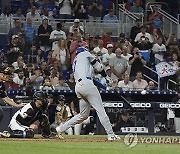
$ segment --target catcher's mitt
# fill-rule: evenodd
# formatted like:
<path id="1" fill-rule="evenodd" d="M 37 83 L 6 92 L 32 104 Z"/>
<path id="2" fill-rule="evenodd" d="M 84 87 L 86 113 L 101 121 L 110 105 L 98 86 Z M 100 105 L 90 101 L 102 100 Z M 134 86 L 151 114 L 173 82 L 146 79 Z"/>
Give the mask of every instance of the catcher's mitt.
<path id="1" fill-rule="evenodd" d="M 68 112 L 67 114 L 66 106 L 65 105 L 61 106 L 59 104 L 56 108 L 57 112 L 56 112 L 59 124 L 66 121 L 68 117 Z"/>

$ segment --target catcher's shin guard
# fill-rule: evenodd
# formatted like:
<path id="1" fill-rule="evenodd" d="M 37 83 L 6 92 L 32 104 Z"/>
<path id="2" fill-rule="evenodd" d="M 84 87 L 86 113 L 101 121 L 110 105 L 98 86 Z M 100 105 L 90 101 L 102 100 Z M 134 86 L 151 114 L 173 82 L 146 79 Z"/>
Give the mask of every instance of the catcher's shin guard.
<path id="1" fill-rule="evenodd" d="M 48 138 L 51 134 L 49 120 L 47 116 L 48 115 L 42 114 L 39 118 L 40 125 L 42 133 L 42 136 L 46 138 Z"/>
<path id="2" fill-rule="evenodd" d="M 15 130 L 11 132 L 10 133 L 10 138 L 33 138 L 34 136 L 34 131 L 32 130 L 27 130 L 23 131 L 19 130 Z"/>

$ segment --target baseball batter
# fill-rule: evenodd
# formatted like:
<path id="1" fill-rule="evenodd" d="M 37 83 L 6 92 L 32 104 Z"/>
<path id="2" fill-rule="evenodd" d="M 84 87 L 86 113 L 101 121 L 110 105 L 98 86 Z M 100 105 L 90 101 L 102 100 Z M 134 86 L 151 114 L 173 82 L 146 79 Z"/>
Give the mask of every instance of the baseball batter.
<path id="1" fill-rule="evenodd" d="M 105 129 L 108 136 L 108 140 L 119 140 L 120 138 L 119 136 L 115 135 L 112 129 L 110 121 L 107 115 L 103 106 L 101 97 L 99 92 L 97 88 L 94 84 L 92 78 L 94 70 L 95 68 L 97 72 L 102 72 L 103 70 L 103 65 L 88 52 L 86 48 L 80 46 L 77 50 L 77 54 L 75 60 L 74 58 L 73 66 L 73 70 L 76 84 L 75 89 L 76 94 L 78 98 L 80 98 L 79 104 L 80 108 L 80 113 L 75 116 L 68 121 L 63 124 L 62 124 L 56 128 L 59 138 L 63 139 L 62 134 L 62 133 L 69 128 L 74 125 L 82 122 L 89 117 L 90 110 L 91 105 L 96 111 L 101 123 Z"/>

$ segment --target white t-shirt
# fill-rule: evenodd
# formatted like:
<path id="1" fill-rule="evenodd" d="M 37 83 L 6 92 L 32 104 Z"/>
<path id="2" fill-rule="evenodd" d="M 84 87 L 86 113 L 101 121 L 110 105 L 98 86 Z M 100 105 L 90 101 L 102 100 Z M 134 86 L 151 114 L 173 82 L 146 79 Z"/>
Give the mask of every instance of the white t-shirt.
<path id="1" fill-rule="evenodd" d="M 95 51 L 101 51 L 102 55 L 106 54 L 107 52 L 108 54 L 108 50 L 107 49 L 103 47 L 103 48 L 96 47 L 92 50 Z"/>
<path id="2" fill-rule="evenodd" d="M 15 70 L 19 69 L 18 64 L 18 62 L 13 62 L 12 65 L 13 66 Z M 25 63 L 23 63 L 23 67 L 25 67 Z"/>
<path id="3" fill-rule="evenodd" d="M 59 14 L 66 14 L 71 15 L 71 8 L 70 1 L 71 1 L 72 4 L 73 2 L 73 0 L 65 0 L 64 1 L 63 5 L 60 9 Z M 59 0 L 59 2 L 60 4 L 63 0 Z"/>
<path id="4" fill-rule="evenodd" d="M 24 78 L 23 76 L 23 79 L 19 79 L 19 77 L 17 76 L 13 78 L 13 80 L 16 84 L 21 85 L 23 85 Z"/>
<path id="5" fill-rule="evenodd" d="M 157 44 L 154 44 L 152 49 L 155 53 L 155 58 L 160 59 L 158 60 L 163 61 L 163 54 L 166 50 L 166 46 L 164 44 L 160 45 L 156 43 Z M 161 53 L 156 53 L 156 52 L 160 52 Z"/>
<path id="6" fill-rule="evenodd" d="M 74 33 L 74 25 L 70 27 L 69 30 L 70 33 Z M 82 26 L 79 26 L 79 28 L 77 28 L 78 33 L 80 33 L 80 30 L 79 29 L 81 29 L 81 31 L 85 32 L 84 31 L 84 30 Z"/>
<path id="7" fill-rule="evenodd" d="M 151 43 L 153 42 L 152 36 L 148 33 L 147 32 L 144 34 L 141 32 L 137 34 L 135 38 L 134 42 L 138 42 L 140 40 L 141 36 L 144 36 L 148 38 Z"/>
<path id="8" fill-rule="evenodd" d="M 109 62 L 109 60 L 117 56 L 116 55 L 115 53 L 108 54 L 110 53 L 107 53 L 103 55 L 102 58 L 102 59 L 103 64 L 105 62 Z M 105 71 L 111 68 L 110 67 L 109 65 L 107 66 L 104 65 L 104 69 Z"/>
<path id="9" fill-rule="evenodd" d="M 60 30 L 60 31 L 55 30 L 53 31 L 52 31 L 50 35 L 50 39 L 54 39 L 59 38 L 60 39 L 61 38 L 66 39 L 66 35 L 64 31 Z M 54 41 L 52 46 L 52 50 L 54 50 L 55 46 L 57 46 L 58 41 Z"/>
<path id="10" fill-rule="evenodd" d="M 66 56 L 67 56 L 66 53 L 66 49 L 61 50 L 57 45 L 54 49 L 53 54 L 52 52 L 52 57 L 57 59 L 58 60 L 62 61 L 61 62 L 61 64 L 65 64 Z"/>
<path id="11" fill-rule="evenodd" d="M 133 84 L 130 80 L 127 85 L 126 83 L 125 85 L 124 80 L 122 80 L 118 82 L 118 86 L 120 89 L 121 87 L 123 91 L 128 91 L 133 90 Z"/>
<path id="12" fill-rule="evenodd" d="M 30 18 L 34 21 L 41 21 L 42 20 L 40 14 L 37 12 L 35 12 L 35 16 L 34 14 L 33 16 L 31 12 L 28 12 L 26 15 L 26 19 Z"/>

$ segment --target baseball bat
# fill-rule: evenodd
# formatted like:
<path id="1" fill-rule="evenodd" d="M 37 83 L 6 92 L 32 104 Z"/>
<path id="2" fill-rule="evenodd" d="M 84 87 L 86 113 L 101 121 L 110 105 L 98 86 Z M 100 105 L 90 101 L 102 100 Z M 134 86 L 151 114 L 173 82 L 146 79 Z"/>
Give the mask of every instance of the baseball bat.
<path id="1" fill-rule="evenodd" d="M 118 96 L 122 101 L 123 99 L 123 101 L 128 107 L 128 108 L 132 109 L 133 108 L 130 103 L 125 97 L 118 93 L 116 89 L 114 89 L 114 91 L 117 97 Z"/>

